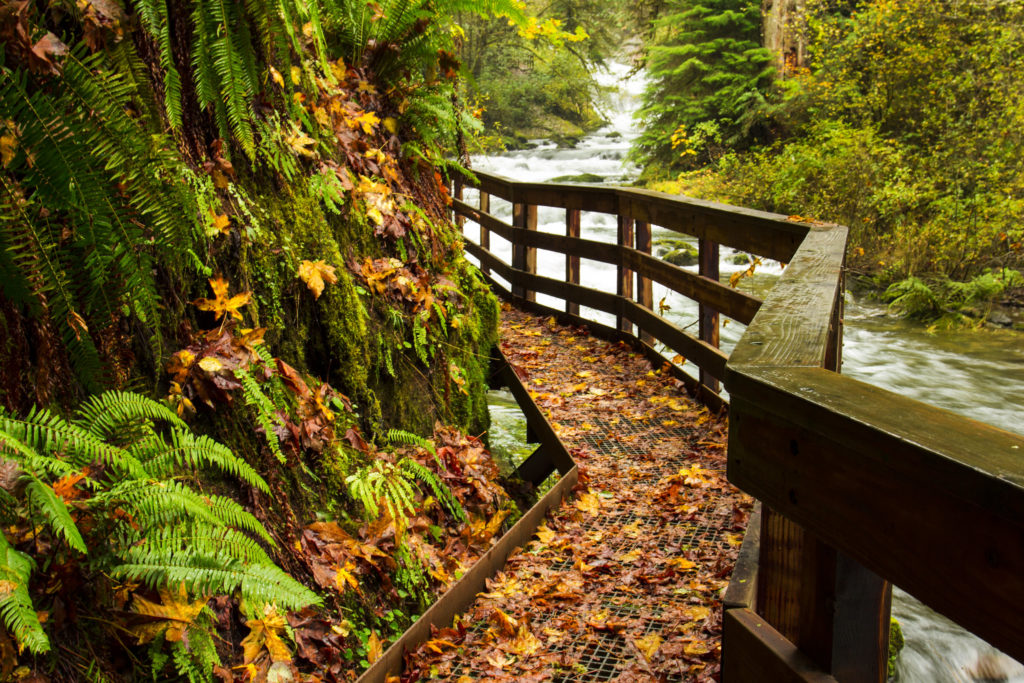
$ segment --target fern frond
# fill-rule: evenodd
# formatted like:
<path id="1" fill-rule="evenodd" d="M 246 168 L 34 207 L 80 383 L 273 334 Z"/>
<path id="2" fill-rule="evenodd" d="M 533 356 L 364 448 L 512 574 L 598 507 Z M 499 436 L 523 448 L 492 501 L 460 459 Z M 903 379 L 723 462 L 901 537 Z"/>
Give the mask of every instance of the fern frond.
<path id="1" fill-rule="evenodd" d="M 66 461 L 75 469 L 81 469 L 97 460 L 111 467 L 116 471 L 127 473 L 137 477 L 144 476 L 145 472 L 140 463 L 126 451 L 109 445 L 86 430 L 68 422 L 44 409 L 33 408 L 23 421 L 0 413 L 0 434 L 8 434 L 23 445 L 39 453 L 61 453 L 66 455 Z"/>
<path id="2" fill-rule="evenodd" d="M 50 650 L 50 644 L 32 603 L 28 588 L 31 571 L 36 567 L 31 557 L 12 548 L 8 543 L 4 535 L 0 532 L 0 579 L 8 583 L 6 590 L 0 592 L 0 621 L 21 646 L 36 654 L 41 654 Z"/>
<path id="3" fill-rule="evenodd" d="M 42 514 L 46 522 L 55 532 L 64 537 L 70 547 L 84 554 L 89 551 L 63 500 L 57 496 L 51 487 L 32 476 L 25 490 L 28 498 L 38 512 Z"/>
<path id="4" fill-rule="evenodd" d="M 437 474 L 419 462 L 410 458 L 404 458 L 398 465 L 408 479 L 414 479 L 426 484 L 433 493 L 438 502 L 442 505 L 459 521 L 466 521 L 466 514 L 460 502 L 454 495 L 449 487 L 439 478 Z"/>
<path id="5" fill-rule="evenodd" d="M 245 482 L 251 486 L 265 493 L 269 493 L 269 486 L 261 476 L 246 462 L 237 456 L 227 447 L 204 435 L 194 435 L 189 430 L 171 430 L 171 444 L 158 437 L 134 444 L 130 450 L 143 465 L 150 477 L 157 479 L 162 479 L 172 474 L 176 468 L 186 466 L 198 468 L 204 465 L 211 465 Z"/>
<path id="6" fill-rule="evenodd" d="M 132 423 L 140 421 L 162 421 L 181 429 L 187 429 L 187 426 L 176 413 L 163 404 L 140 394 L 120 391 L 109 391 L 89 398 L 78 408 L 75 423 L 82 427 L 99 439 L 111 440 L 123 429 Z"/>
<path id="7" fill-rule="evenodd" d="M 401 444 L 411 446 L 417 446 L 423 448 L 432 454 L 436 456 L 436 451 L 432 441 L 420 436 L 401 429 L 392 428 L 387 431 L 386 438 L 391 444 Z"/>
<path id="8" fill-rule="evenodd" d="M 288 461 L 280 448 L 280 444 L 274 428 L 281 423 L 281 419 L 276 415 L 274 405 L 262 390 L 254 378 L 247 370 L 239 368 L 233 372 L 241 383 L 245 402 L 253 410 L 256 419 L 264 432 L 264 436 L 268 446 L 280 463 L 284 464 Z"/>
<path id="9" fill-rule="evenodd" d="M 129 549 L 125 563 L 113 568 L 112 575 L 134 581 L 142 581 L 152 588 L 183 583 L 193 592 L 209 595 L 228 594 L 239 588 L 246 602 L 261 604 L 274 604 L 289 610 L 296 610 L 312 604 L 320 604 L 321 600 L 316 594 L 274 565 L 245 564 L 225 553 L 209 555 L 186 549 L 181 551 L 151 550 L 141 547 Z"/>

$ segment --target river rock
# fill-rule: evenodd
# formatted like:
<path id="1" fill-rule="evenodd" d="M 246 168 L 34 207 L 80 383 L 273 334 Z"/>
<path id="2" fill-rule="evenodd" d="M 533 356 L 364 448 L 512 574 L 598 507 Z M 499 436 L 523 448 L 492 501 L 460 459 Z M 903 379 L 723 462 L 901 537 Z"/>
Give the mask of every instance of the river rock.
<path id="1" fill-rule="evenodd" d="M 697 251 L 690 248 L 680 248 L 671 250 L 662 257 L 665 261 L 678 266 L 688 266 L 697 265 L 699 257 Z"/>

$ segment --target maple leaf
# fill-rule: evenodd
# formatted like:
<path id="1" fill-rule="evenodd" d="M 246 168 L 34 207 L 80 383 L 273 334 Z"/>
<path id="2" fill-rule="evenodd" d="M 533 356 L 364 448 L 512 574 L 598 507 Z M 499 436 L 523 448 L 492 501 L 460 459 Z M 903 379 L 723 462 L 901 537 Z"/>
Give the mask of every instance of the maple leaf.
<path id="1" fill-rule="evenodd" d="M 336 584 L 339 592 L 344 592 L 347 585 L 359 593 L 359 582 L 351 572 L 355 569 L 355 564 L 349 560 L 344 567 L 337 567 Z"/>
<path id="2" fill-rule="evenodd" d="M 326 283 L 331 284 L 335 284 L 338 280 L 335 274 L 335 267 L 328 264 L 322 260 L 314 261 L 303 260 L 298 270 L 298 276 L 314 294 L 315 299 L 318 299 L 322 293 Z"/>
<path id="3" fill-rule="evenodd" d="M 186 632 L 206 605 L 209 598 L 203 597 L 190 603 L 185 585 L 181 583 L 173 592 L 166 587 L 159 590 L 161 604 L 154 603 L 138 595 L 134 596 L 133 608 L 139 614 L 154 618 L 158 621 L 140 624 L 129 629 L 138 637 L 138 645 L 153 641 L 162 631 L 166 640 L 170 642 L 181 641 Z"/>
<path id="4" fill-rule="evenodd" d="M 592 490 L 582 494 L 576 502 L 576 507 L 582 511 L 591 514 L 597 514 L 600 510 L 600 499 Z"/>
<path id="5" fill-rule="evenodd" d="M 303 156 L 310 157 L 316 156 L 316 140 L 310 137 L 293 122 L 291 132 L 284 136 L 285 143 L 295 152 Z"/>
<path id="6" fill-rule="evenodd" d="M 208 229 L 207 232 L 208 236 L 213 236 L 218 234 L 225 235 L 230 234 L 231 219 L 225 214 L 218 214 L 211 209 L 209 213 L 212 223 L 211 222 L 212 228 Z"/>
<path id="7" fill-rule="evenodd" d="M 660 635 L 656 633 L 652 633 L 640 638 L 634 639 L 634 644 L 643 655 L 648 662 L 650 662 L 662 644 L 662 639 Z"/>
<path id="8" fill-rule="evenodd" d="M 198 298 L 191 303 L 201 310 L 215 313 L 215 319 L 219 320 L 227 314 L 241 321 L 242 316 L 238 309 L 251 302 L 251 293 L 245 292 L 228 297 L 228 282 L 220 277 L 209 279 L 209 283 L 214 294 L 215 299 Z"/>
<path id="9" fill-rule="evenodd" d="M 251 664 L 259 657 L 265 647 L 268 652 L 272 662 L 290 662 L 292 658 L 290 650 L 282 638 L 287 623 L 284 617 L 278 613 L 275 607 L 268 605 L 264 607 L 263 618 L 247 620 L 246 624 L 251 631 L 241 642 L 245 664 Z"/>

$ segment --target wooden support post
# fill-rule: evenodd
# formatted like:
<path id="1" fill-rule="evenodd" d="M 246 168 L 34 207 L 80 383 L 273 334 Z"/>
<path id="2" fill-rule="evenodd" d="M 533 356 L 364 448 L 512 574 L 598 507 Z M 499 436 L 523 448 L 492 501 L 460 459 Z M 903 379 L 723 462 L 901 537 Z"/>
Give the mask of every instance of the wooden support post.
<path id="1" fill-rule="evenodd" d="M 636 302 L 650 310 L 653 310 L 653 291 L 651 279 L 637 273 L 636 282 Z M 648 255 L 652 254 L 652 235 L 650 222 L 638 221 L 635 226 L 636 249 Z M 640 339 L 648 344 L 653 346 L 655 339 L 651 334 L 640 330 Z"/>
<path id="2" fill-rule="evenodd" d="M 632 249 L 634 245 L 634 219 L 619 214 L 618 219 L 618 245 Z M 632 299 L 633 291 L 632 272 L 621 260 L 618 266 L 617 294 L 628 299 Z M 617 329 L 628 333 L 632 333 L 632 321 L 621 315 L 617 315 Z"/>
<path id="3" fill-rule="evenodd" d="M 716 282 L 719 280 L 719 245 L 715 242 L 705 239 L 700 239 L 698 243 L 699 251 L 699 274 Z M 699 335 L 701 340 L 717 348 L 719 347 L 719 312 L 702 303 L 699 307 Z M 717 393 L 719 390 L 719 378 L 715 378 L 701 367 L 700 374 L 700 383 Z"/>
<path id="4" fill-rule="evenodd" d="M 459 177 L 454 180 L 453 198 L 460 200 L 463 200 L 464 196 L 464 183 Z M 465 217 L 460 214 L 456 213 L 454 215 L 454 221 L 461 234 L 465 221 Z"/>
<path id="5" fill-rule="evenodd" d="M 532 274 L 536 274 L 536 247 L 529 247 L 519 243 L 513 242 L 513 268 Z M 521 203 L 513 203 L 513 226 L 533 231 L 537 230 L 537 205 L 529 205 Z M 513 295 L 519 296 L 531 302 L 536 301 L 536 293 L 528 290 L 521 286 L 513 285 L 512 290 Z"/>
<path id="6" fill-rule="evenodd" d="M 479 243 L 484 250 L 490 251 L 490 232 L 481 222 L 480 226 Z M 490 194 L 482 191 L 479 194 L 479 208 L 482 213 L 490 213 Z M 481 264 L 482 273 L 489 274 L 490 270 L 488 266 Z"/>
<path id="7" fill-rule="evenodd" d="M 579 238 L 581 235 L 581 213 L 580 209 L 574 209 L 570 208 L 566 210 L 566 235 L 570 238 Z M 580 257 L 574 253 L 570 253 L 566 255 L 566 282 L 579 285 L 580 281 Z M 579 315 L 579 304 L 568 300 L 566 302 L 566 312 L 572 315 Z"/>
<path id="8" fill-rule="evenodd" d="M 763 510 L 759 568 L 758 613 L 822 669 L 844 683 L 881 683 L 886 677 L 891 586 L 875 574 L 816 538 L 804 529 L 765 506 Z"/>

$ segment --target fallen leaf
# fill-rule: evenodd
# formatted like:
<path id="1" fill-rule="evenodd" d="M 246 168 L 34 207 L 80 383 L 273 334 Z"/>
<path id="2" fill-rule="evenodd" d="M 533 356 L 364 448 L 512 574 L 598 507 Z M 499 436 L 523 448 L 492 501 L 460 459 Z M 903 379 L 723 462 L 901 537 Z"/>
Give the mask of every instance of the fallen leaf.
<path id="1" fill-rule="evenodd" d="M 241 321 L 242 316 L 238 309 L 251 302 L 251 293 L 244 292 L 231 297 L 228 296 L 228 282 L 219 276 L 208 280 L 215 298 L 211 299 L 201 298 L 191 302 L 201 310 L 215 313 L 215 318 L 219 320 L 228 314 Z"/>
<path id="2" fill-rule="evenodd" d="M 338 281 L 335 272 L 335 267 L 328 264 L 322 260 L 314 261 L 303 260 L 300 265 L 298 271 L 298 276 L 314 294 L 314 298 L 318 299 L 324 290 L 325 284 L 334 284 Z"/>
<path id="3" fill-rule="evenodd" d="M 163 631 L 165 640 L 172 642 L 180 641 L 207 603 L 208 598 L 202 597 L 194 601 L 189 601 L 186 587 L 183 582 L 175 589 L 164 588 L 159 590 L 160 604 L 152 602 L 138 595 L 134 595 L 133 609 L 137 613 L 157 620 L 135 626 L 130 629 L 138 638 L 138 644 L 144 644 L 151 641 Z"/>
<path id="4" fill-rule="evenodd" d="M 375 632 L 372 632 L 367 642 L 367 660 L 370 665 L 379 660 L 383 653 L 383 644 Z"/>
<path id="5" fill-rule="evenodd" d="M 638 638 L 633 641 L 637 648 L 643 655 L 648 662 L 650 662 L 662 644 L 662 637 L 656 633 L 652 633 L 645 636 Z"/>
<path id="6" fill-rule="evenodd" d="M 268 652 L 272 662 L 291 662 L 291 651 L 282 638 L 287 622 L 284 616 L 280 615 L 273 606 L 267 605 L 264 609 L 263 618 L 247 620 L 246 624 L 251 631 L 242 641 L 244 664 L 251 664 L 259 657 L 265 647 Z"/>

